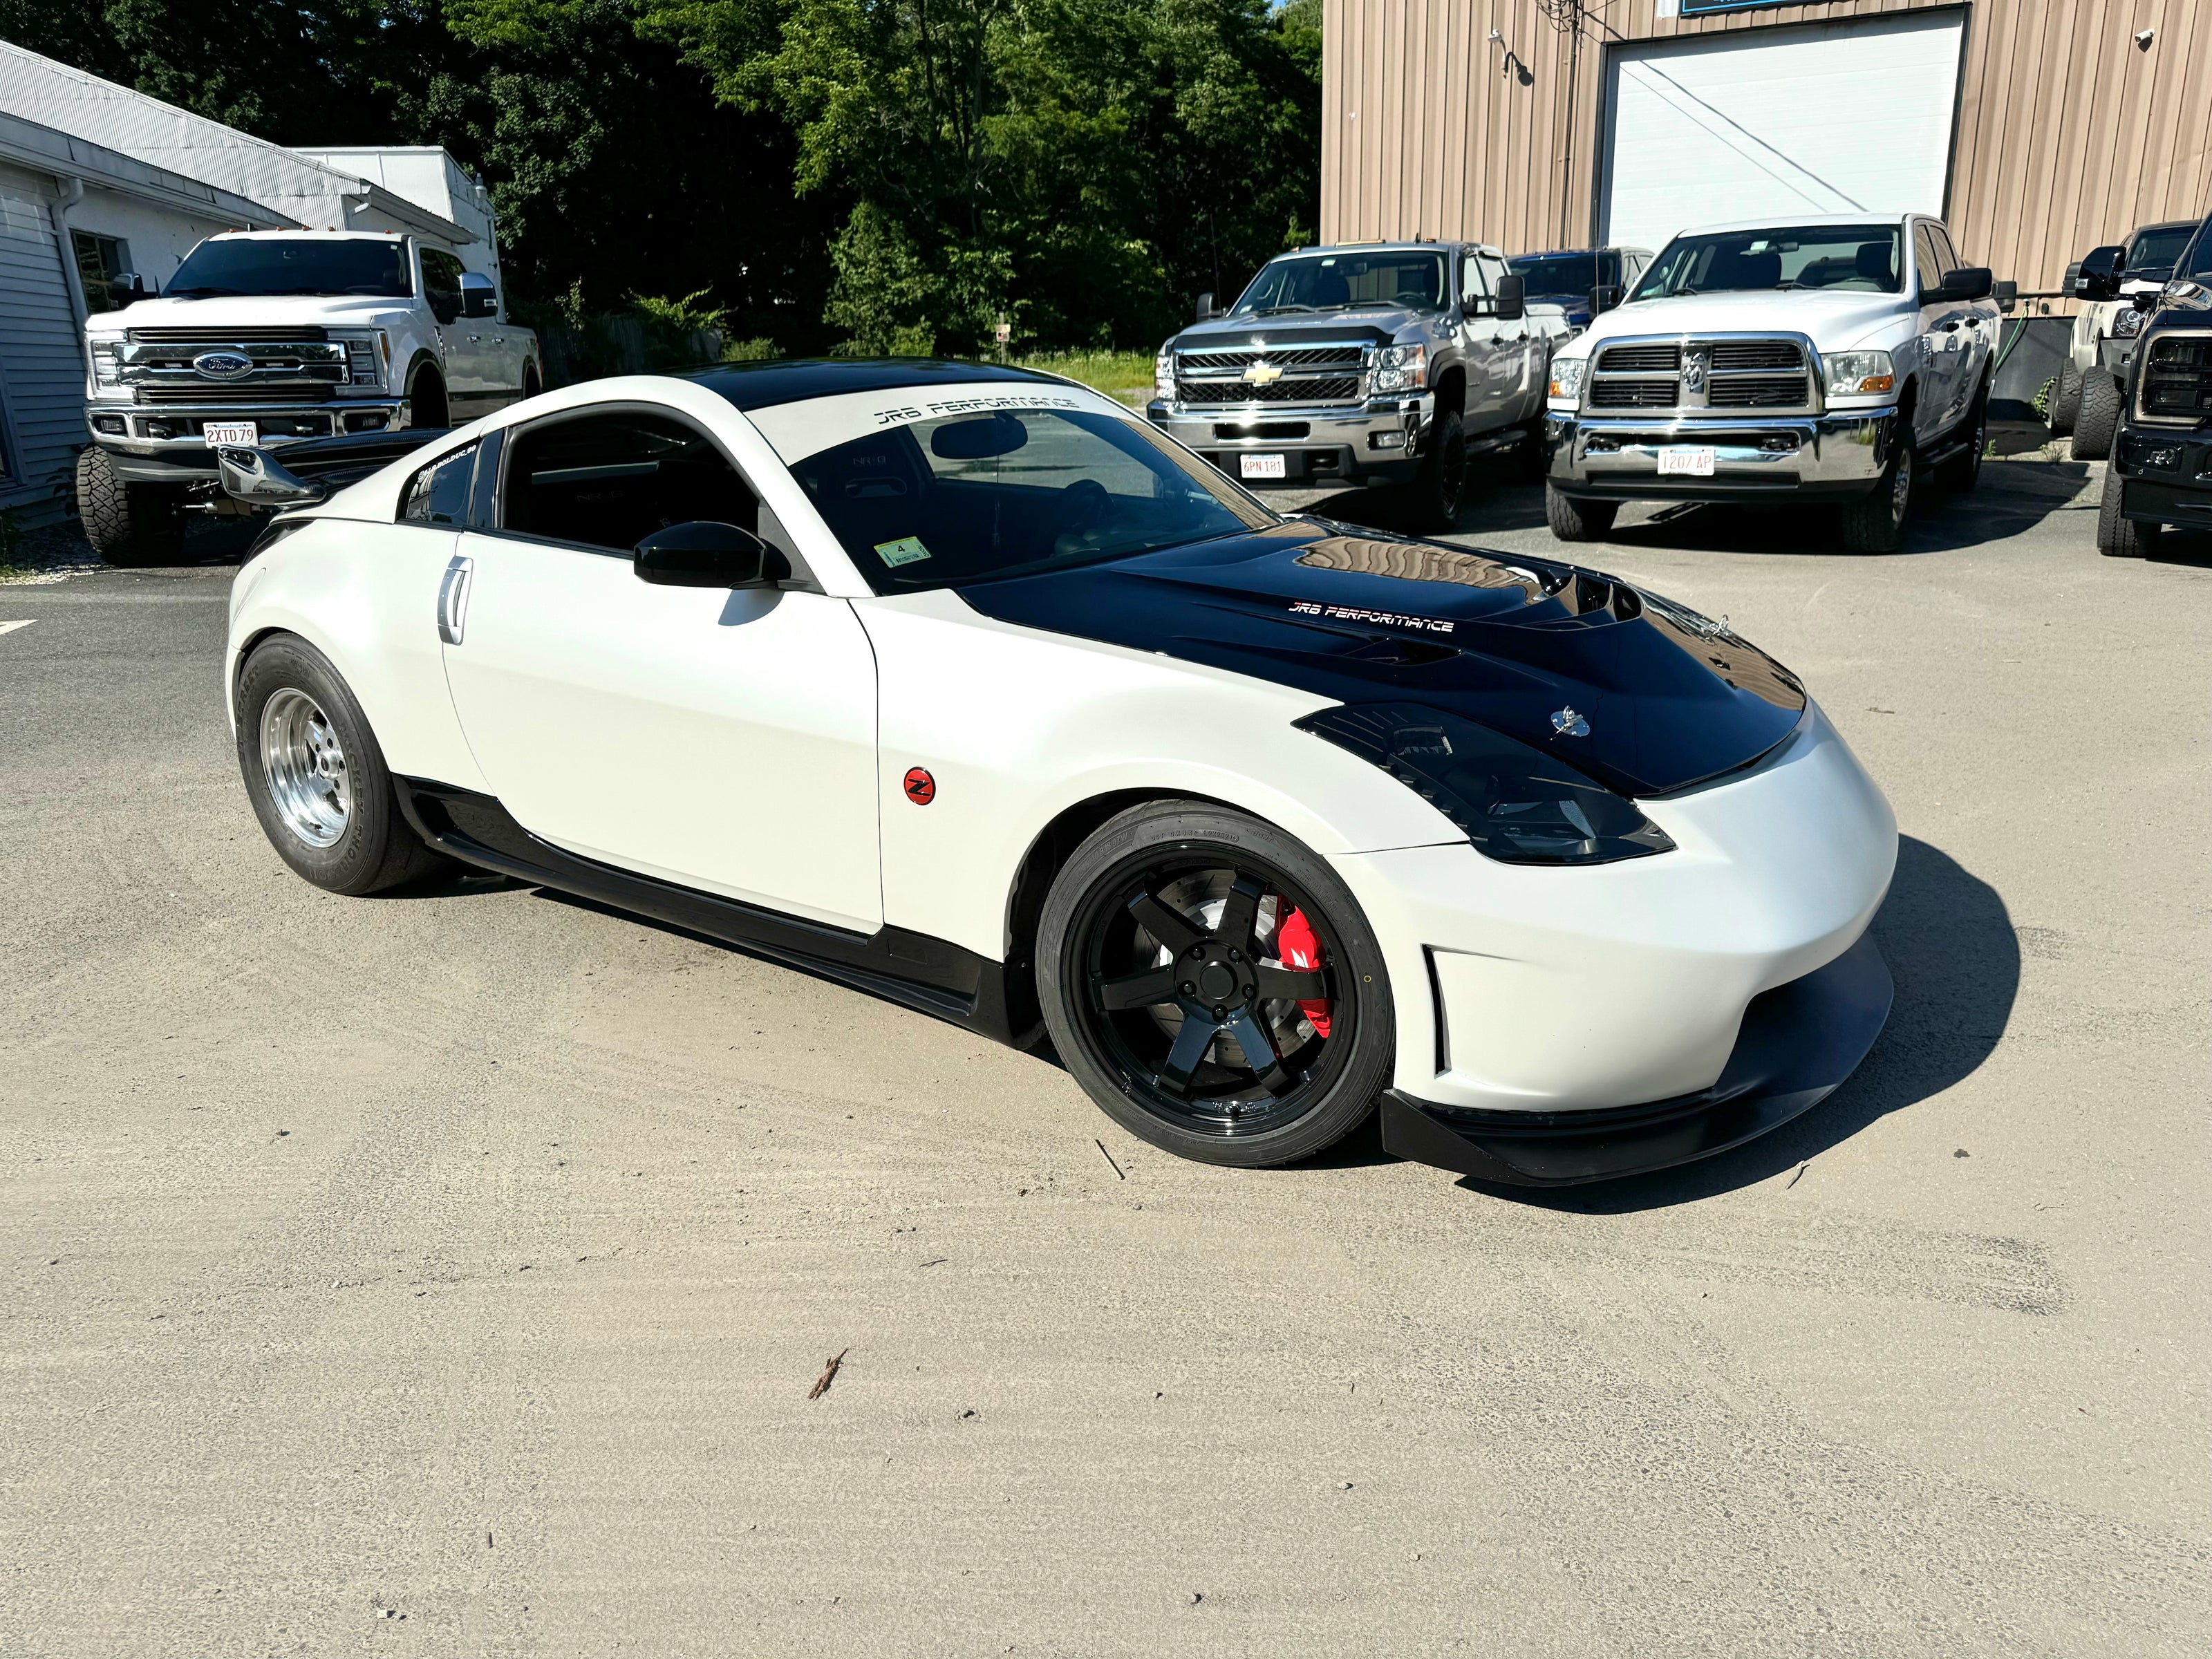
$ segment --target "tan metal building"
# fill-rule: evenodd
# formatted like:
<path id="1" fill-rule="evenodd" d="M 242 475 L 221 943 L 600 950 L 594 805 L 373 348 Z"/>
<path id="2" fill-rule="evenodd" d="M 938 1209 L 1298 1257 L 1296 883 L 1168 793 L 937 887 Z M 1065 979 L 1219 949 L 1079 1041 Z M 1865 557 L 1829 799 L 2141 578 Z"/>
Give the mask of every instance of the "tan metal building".
<path id="1" fill-rule="evenodd" d="M 1935 210 L 1946 216 L 1963 254 L 2029 290 L 2057 289 L 2069 262 L 2142 223 L 2212 211 L 2212 0 L 1984 0 L 1937 4 L 1889 0 L 1781 5 L 1747 0 L 1326 0 L 1321 234 L 1329 241 L 1428 235 L 1486 240 L 1513 252 L 1613 244 L 1656 247 L 1682 225 L 1790 211 Z"/>

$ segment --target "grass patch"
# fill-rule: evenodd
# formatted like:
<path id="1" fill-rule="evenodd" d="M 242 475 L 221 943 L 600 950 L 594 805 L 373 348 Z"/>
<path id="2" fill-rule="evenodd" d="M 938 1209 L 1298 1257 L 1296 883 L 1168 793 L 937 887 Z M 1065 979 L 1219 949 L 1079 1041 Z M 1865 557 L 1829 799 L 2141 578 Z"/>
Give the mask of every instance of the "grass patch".
<path id="1" fill-rule="evenodd" d="M 1153 359 L 1150 353 L 1094 350 L 1037 353 L 1014 360 L 1018 366 L 1067 377 L 1131 404 L 1141 404 L 1153 394 Z"/>

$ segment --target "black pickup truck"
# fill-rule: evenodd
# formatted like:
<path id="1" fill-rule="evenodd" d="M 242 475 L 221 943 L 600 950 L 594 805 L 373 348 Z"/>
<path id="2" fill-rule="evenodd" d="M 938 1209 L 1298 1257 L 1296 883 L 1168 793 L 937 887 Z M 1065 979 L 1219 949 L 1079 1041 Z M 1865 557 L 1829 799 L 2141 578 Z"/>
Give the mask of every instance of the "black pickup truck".
<path id="1" fill-rule="evenodd" d="M 2179 258 L 2138 335 L 2126 368 L 2098 525 L 2098 549 L 2109 556 L 2142 556 L 2152 550 L 2167 525 L 2212 530 L 2212 217 L 2206 218 Z"/>

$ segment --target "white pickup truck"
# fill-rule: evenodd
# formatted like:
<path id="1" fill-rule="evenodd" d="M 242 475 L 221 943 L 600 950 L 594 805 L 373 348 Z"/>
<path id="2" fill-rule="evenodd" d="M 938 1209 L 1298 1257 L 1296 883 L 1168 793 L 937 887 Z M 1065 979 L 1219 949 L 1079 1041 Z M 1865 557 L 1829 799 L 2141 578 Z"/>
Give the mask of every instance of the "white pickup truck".
<path id="1" fill-rule="evenodd" d="M 186 509 L 238 510 L 221 489 L 214 447 L 222 444 L 276 449 L 293 442 L 414 427 L 442 428 L 492 411 L 543 387 L 543 363 L 535 332 L 507 320 L 491 279 L 465 270 L 458 253 L 400 234 L 275 232 L 216 235 L 191 250 L 157 298 L 131 276 L 121 282 L 132 303 L 88 320 L 86 417 L 92 441 L 76 463 L 76 500 L 88 539 L 109 563 L 159 563 L 181 545 Z"/>
<path id="2" fill-rule="evenodd" d="M 1961 265 L 1942 223 L 1916 213 L 1881 218 L 1861 214 L 1729 224 L 1680 234 L 1657 255 L 1621 307 L 1605 313 L 1554 355 L 1546 426 L 1547 520 L 1557 538 L 1575 542 L 1604 536 L 1624 501 L 1826 501 L 1841 504 L 1844 545 L 1852 551 L 1889 551 L 1898 546 L 1917 481 L 1928 473 L 1960 489 L 1974 486 L 1985 445 L 1990 367 L 2000 315 L 1989 270 Z"/>

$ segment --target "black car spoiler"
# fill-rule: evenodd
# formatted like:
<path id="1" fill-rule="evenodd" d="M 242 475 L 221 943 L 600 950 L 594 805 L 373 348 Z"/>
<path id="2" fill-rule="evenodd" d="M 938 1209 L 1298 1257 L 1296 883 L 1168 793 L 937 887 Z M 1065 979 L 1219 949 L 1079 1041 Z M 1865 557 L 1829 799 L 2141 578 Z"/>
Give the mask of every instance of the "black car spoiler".
<path id="1" fill-rule="evenodd" d="M 240 446 L 219 446 L 215 452 L 225 494 L 252 507 L 283 508 L 314 503 L 446 434 L 448 428 L 406 428 L 395 431 L 360 434 L 291 443 L 279 451 Z"/>

